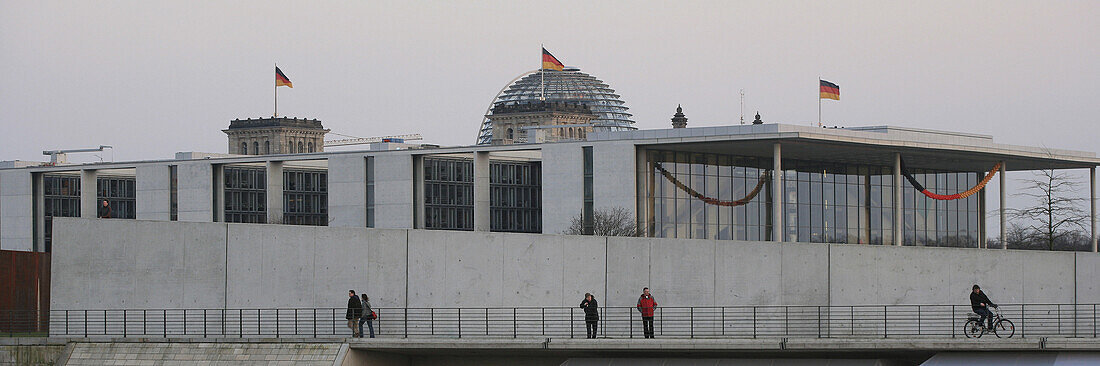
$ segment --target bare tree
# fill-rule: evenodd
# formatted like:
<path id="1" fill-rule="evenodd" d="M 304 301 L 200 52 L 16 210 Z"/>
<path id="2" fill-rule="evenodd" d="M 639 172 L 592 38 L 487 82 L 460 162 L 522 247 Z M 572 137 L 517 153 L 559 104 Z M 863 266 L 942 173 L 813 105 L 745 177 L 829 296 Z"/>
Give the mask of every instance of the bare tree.
<path id="1" fill-rule="evenodd" d="M 1090 216 L 1081 206 L 1081 202 L 1086 200 L 1077 194 L 1080 184 L 1067 174 L 1051 169 L 1045 169 L 1035 173 L 1033 178 L 1019 180 L 1025 184 L 1024 191 L 1013 195 L 1027 198 L 1032 202 L 1032 206 L 1021 209 L 1010 209 L 1008 212 L 1013 218 L 1027 223 L 1025 230 L 1030 242 L 1039 243 L 1048 250 L 1054 250 L 1056 243 L 1066 242 L 1067 236 L 1084 229 Z M 1008 240 L 1011 248 L 1013 240 Z"/>
<path id="2" fill-rule="evenodd" d="M 607 209 L 594 209 L 592 221 L 593 227 L 593 235 L 604 236 L 638 236 L 639 232 L 637 224 L 633 216 L 630 211 L 622 207 L 616 207 Z M 569 235 L 584 235 L 584 219 L 582 214 L 575 216 L 571 219 L 571 225 L 562 233 Z"/>

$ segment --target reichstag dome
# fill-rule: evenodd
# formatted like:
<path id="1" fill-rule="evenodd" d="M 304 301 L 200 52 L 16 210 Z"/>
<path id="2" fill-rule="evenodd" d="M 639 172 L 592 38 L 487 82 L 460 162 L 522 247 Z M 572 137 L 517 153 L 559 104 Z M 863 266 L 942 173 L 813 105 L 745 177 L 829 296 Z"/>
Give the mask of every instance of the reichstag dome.
<path id="1" fill-rule="evenodd" d="M 543 85 L 545 85 L 545 99 L 549 101 L 560 101 L 586 105 L 600 117 L 592 120 L 594 130 L 634 130 L 631 114 L 627 113 L 628 108 L 615 92 L 607 84 L 593 76 L 585 73 L 574 67 L 567 67 L 560 71 L 543 69 L 529 72 L 517 78 L 497 95 L 486 114 L 490 114 L 493 107 L 499 104 L 539 100 L 543 92 Z M 492 121 L 487 117 L 483 121 L 476 144 L 489 144 L 492 139 Z"/>

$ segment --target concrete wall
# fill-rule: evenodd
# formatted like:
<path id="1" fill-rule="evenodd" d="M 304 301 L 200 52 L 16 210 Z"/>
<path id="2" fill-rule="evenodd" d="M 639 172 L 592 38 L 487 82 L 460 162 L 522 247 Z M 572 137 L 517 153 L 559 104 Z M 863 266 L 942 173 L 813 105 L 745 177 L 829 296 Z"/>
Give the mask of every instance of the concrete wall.
<path id="1" fill-rule="evenodd" d="M 145 165 L 136 167 L 136 191 L 135 195 L 136 205 L 136 218 L 140 220 L 155 220 L 166 221 L 170 220 L 171 206 L 171 179 L 169 167 L 160 165 Z"/>
<path id="2" fill-rule="evenodd" d="M 405 154 L 380 154 L 375 157 L 375 228 L 413 228 L 413 157 Z"/>
<path id="3" fill-rule="evenodd" d="M 586 291 L 595 294 L 604 306 L 633 306 L 642 287 L 648 286 L 663 306 L 770 305 L 966 304 L 969 286 L 980 283 L 994 301 L 1004 303 L 1100 303 L 1100 288 L 1094 284 L 1100 256 L 1092 253 L 986 250 L 947 248 L 809 244 L 678 239 L 595 237 L 555 235 L 209 223 L 186 223 L 58 218 L 55 225 L 52 306 L 56 309 L 139 308 L 243 308 L 344 307 L 347 289 L 366 291 L 377 307 L 483 307 L 574 306 Z"/>
<path id="4" fill-rule="evenodd" d="M 0 249 L 11 250 L 30 251 L 33 247 L 33 214 L 32 176 L 29 172 L 22 170 L 0 170 Z"/>
<path id="5" fill-rule="evenodd" d="M 636 146 L 630 141 L 597 144 L 593 146 L 593 166 L 595 171 L 593 184 L 595 209 L 604 209 L 622 207 L 634 214 L 637 203 Z"/>
<path id="6" fill-rule="evenodd" d="M 177 170 L 178 178 L 178 221 L 209 222 L 214 221 L 213 198 L 213 167 L 209 162 L 201 161 L 180 163 Z"/>
<path id="7" fill-rule="evenodd" d="M 572 162 L 562 163 L 542 164 L 542 208 L 543 232 L 549 234 L 557 234 L 562 232 L 570 226 L 572 217 L 581 214 L 583 207 L 583 160 L 582 145 L 575 143 L 544 144 L 542 151 L 542 161 L 547 162 Z"/>
<path id="8" fill-rule="evenodd" d="M 328 159 L 328 214 L 331 226 L 340 227 L 366 227 L 366 158 L 358 155 L 336 155 Z"/>

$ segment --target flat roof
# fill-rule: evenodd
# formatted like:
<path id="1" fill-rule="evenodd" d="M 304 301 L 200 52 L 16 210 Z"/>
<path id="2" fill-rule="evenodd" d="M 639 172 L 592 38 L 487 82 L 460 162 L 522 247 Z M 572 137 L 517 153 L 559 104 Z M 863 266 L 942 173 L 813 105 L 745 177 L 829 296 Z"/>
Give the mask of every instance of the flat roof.
<path id="1" fill-rule="evenodd" d="M 6 169 L 29 169 L 35 172 L 64 171 L 87 169 L 117 169 L 149 164 L 170 164 L 201 160 L 225 164 L 237 164 L 270 161 L 294 161 L 326 159 L 333 156 L 367 154 L 371 155 L 394 154 L 427 155 L 469 153 L 479 151 L 503 153 L 507 152 L 541 150 L 544 146 L 558 144 L 590 145 L 605 143 L 627 143 L 647 148 L 678 151 L 705 152 L 758 157 L 771 157 L 773 143 L 781 142 L 783 159 L 820 161 L 824 162 L 892 166 L 895 152 L 901 154 L 908 167 L 952 171 L 986 172 L 997 162 L 1005 161 L 1007 170 L 1074 169 L 1100 166 L 1096 153 L 1090 152 L 1001 144 L 994 143 L 992 136 L 955 132 L 885 126 L 826 128 L 781 124 L 763 124 L 625 131 L 595 131 L 589 134 L 587 141 L 573 141 L 504 145 L 480 145 L 398 150 L 356 150 L 295 154 L 215 157 L 188 160 L 180 159 L 93 163 L 56 166 L 40 166 Z"/>

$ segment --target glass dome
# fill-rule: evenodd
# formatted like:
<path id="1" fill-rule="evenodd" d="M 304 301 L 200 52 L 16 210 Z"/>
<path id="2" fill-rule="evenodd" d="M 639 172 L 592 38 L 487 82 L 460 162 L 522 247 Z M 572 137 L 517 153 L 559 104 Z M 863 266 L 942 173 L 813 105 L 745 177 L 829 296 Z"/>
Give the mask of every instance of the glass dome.
<path id="1" fill-rule="evenodd" d="M 565 67 L 563 71 L 549 70 L 538 70 L 521 77 L 497 95 L 490 107 L 490 114 L 493 106 L 506 103 L 540 100 L 544 92 L 546 101 L 560 101 L 586 105 L 599 116 L 592 121 L 595 130 L 634 130 L 632 116 L 627 112 L 628 108 L 615 92 L 604 82 L 573 67 Z M 476 144 L 489 144 L 492 138 L 492 122 L 487 118 L 483 121 Z"/>

